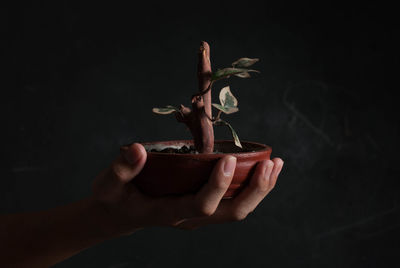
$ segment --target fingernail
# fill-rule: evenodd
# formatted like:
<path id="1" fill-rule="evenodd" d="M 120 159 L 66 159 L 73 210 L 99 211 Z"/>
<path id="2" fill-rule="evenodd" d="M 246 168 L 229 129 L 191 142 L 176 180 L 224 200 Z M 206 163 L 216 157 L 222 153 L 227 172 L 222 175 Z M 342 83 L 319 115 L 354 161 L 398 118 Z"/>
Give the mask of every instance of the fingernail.
<path id="1" fill-rule="evenodd" d="M 125 159 L 126 159 L 129 164 L 135 164 L 141 157 L 141 151 L 137 144 L 136 143 L 129 146 L 122 146 L 120 149 L 121 153 Z"/>
<path id="2" fill-rule="evenodd" d="M 265 164 L 263 172 L 263 177 L 265 180 L 269 180 L 270 179 L 270 175 L 271 175 L 274 164 L 275 163 L 271 160 L 265 160 Z"/>
<path id="3" fill-rule="evenodd" d="M 234 172 L 234 170 L 236 166 L 236 157 L 230 156 L 226 159 L 226 160 L 224 164 L 224 175 L 227 176 L 231 176 Z"/>

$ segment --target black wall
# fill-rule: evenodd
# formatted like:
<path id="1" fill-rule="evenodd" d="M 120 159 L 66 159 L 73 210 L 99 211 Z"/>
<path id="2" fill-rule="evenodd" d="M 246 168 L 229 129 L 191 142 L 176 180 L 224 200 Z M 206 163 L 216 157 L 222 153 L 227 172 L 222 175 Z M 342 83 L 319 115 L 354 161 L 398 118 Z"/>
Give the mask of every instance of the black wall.
<path id="1" fill-rule="evenodd" d="M 92 180 L 118 153 L 120 145 L 128 142 L 191 138 L 184 126 L 175 122 L 173 116 L 160 117 L 150 113 L 153 106 L 188 104 L 192 93 L 196 91 L 196 54 L 200 39 L 210 42 L 214 69 L 224 67 L 239 57 L 260 57 L 257 67 L 262 73 L 246 80 L 232 79 L 216 84 L 214 95 L 228 82 L 239 101 L 240 112 L 226 118 L 234 126 L 242 140 L 250 140 L 268 144 L 273 147 L 273 155 L 285 159 L 285 166 L 275 189 L 258 208 L 243 222 L 206 227 L 192 232 L 163 228 L 149 228 L 131 236 L 112 240 L 91 248 L 56 266 L 63 267 L 384 267 L 398 258 L 400 235 L 398 141 L 399 134 L 398 101 L 391 92 L 398 88 L 397 26 L 395 8 L 380 4 L 344 5 L 338 4 L 312 4 L 231 2 L 183 4 L 171 3 L 122 6 L 115 4 L 76 5 L 66 2 L 49 5 L 35 3 L 1 8 L 2 53 L 1 110 L 2 160 L 0 186 L 0 213 L 34 211 L 68 203 L 89 195 Z M 217 129 L 216 138 L 230 138 L 225 129 Z"/>

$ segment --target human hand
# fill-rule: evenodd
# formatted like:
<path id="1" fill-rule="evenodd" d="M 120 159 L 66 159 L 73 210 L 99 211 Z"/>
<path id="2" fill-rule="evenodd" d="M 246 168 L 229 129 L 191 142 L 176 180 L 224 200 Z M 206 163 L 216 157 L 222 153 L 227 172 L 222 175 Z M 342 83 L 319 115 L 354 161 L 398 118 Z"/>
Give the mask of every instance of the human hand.
<path id="1" fill-rule="evenodd" d="M 170 226 L 185 229 L 195 229 L 203 225 L 242 220 L 257 207 L 257 206 L 274 187 L 284 162 L 279 158 L 263 161 L 258 164 L 249 184 L 235 198 L 222 200 L 223 196 L 231 183 L 236 164 L 236 158 L 232 156 L 226 156 L 217 162 L 207 183 L 195 194 L 189 194 L 181 196 L 150 197 L 141 192 L 131 181 L 139 174 L 146 161 L 147 153 L 142 145 L 136 143 L 129 146 L 121 148 L 121 153 L 111 166 L 100 173 L 95 180 L 93 186 L 93 199 L 105 209 L 110 220 L 111 228 L 116 235 L 131 233 L 139 229 L 150 226 Z"/>

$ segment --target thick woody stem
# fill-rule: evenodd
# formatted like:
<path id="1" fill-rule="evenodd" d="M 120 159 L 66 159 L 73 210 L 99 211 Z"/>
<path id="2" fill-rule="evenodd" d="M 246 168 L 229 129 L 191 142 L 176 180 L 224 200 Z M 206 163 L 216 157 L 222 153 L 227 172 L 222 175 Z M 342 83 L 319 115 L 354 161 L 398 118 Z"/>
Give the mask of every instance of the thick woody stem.
<path id="1" fill-rule="evenodd" d="M 198 70 L 198 77 L 199 93 L 192 96 L 192 110 L 182 105 L 179 112 L 175 114 L 178 121 L 185 123 L 191 131 L 193 137 L 196 150 L 201 153 L 212 153 L 214 148 L 214 135 L 212 117 L 211 92 L 211 75 L 212 75 L 210 59 L 210 49 L 207 42 L 202 41 L 199 49 Z"/>
<path id="2" fill-rule="evenodd" d="M 210 52 L 210 48 L 207 42 L 203 41 L 202 40 L 199 51 L 198 68 L 198 84 L 200 93 L 207 92 L 201 96 L 197 96 L 192 99 L 192 107 L 194 115 L 195 121 L 196 126 L 194 130 L 196 133 L 192 132 L 194 139 L 195 146 L 198 151 L 202 153 L 212 153 L 214 148 L 214 135 L 212 122 L 208 118 L 212 118 L 211 97 L 211 87 L 210 89 L 212 70 L 211 71 Z"/>

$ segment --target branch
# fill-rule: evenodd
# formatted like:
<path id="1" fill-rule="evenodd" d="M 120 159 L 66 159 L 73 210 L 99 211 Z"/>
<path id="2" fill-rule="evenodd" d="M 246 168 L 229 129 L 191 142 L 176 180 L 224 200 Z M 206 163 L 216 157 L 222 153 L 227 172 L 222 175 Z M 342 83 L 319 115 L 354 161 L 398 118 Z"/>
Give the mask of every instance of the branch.
<path id="1" fill-rule="evenodd" d="M 213 83 L 213 81 L 211 81 L 208 87 L 205 91 L 202 91 L 196 94 L 192 95 L 192 102 L 194 98 L 196 98 L 200 97 L 204 95 L 210 91 Z"/>

